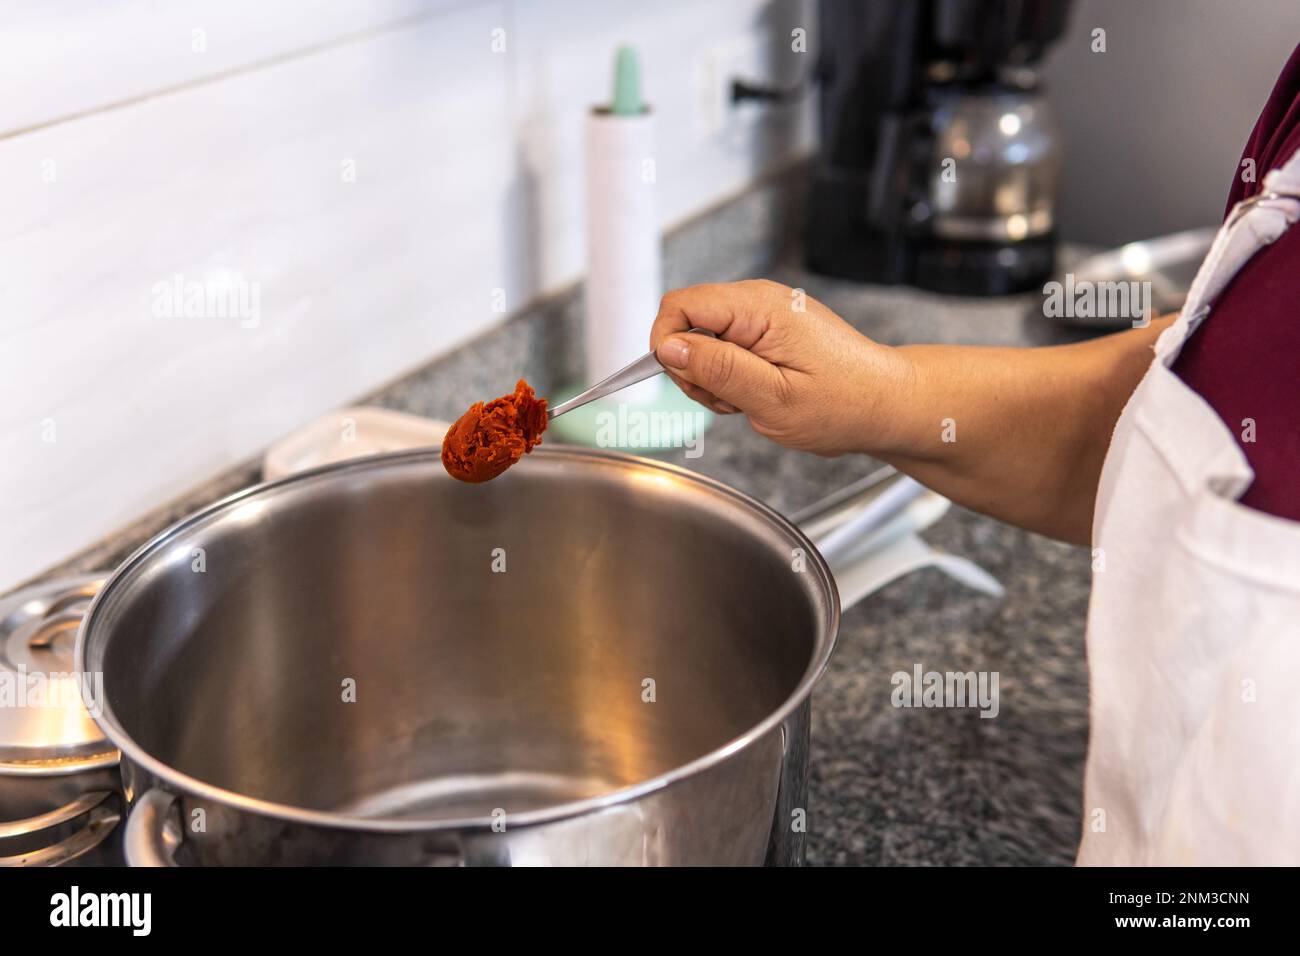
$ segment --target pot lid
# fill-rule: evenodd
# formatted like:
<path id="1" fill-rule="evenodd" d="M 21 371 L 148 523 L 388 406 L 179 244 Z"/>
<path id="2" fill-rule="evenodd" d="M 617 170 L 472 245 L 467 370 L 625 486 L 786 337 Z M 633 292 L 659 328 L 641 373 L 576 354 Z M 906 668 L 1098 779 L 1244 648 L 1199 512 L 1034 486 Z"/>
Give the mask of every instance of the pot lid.
<path id="1" fill-rule="evenodd" d="M 118 756 L 82 703 L 81 686 L 86 679 L 74 672 L 73 651 L 77 628 L 91 600 L 106 578 L 103 573 L 60 578 L 42 582 L 0 599 L 0 773 L 65 773 L 84 769 L 87 763 L 115 763 Z"/>

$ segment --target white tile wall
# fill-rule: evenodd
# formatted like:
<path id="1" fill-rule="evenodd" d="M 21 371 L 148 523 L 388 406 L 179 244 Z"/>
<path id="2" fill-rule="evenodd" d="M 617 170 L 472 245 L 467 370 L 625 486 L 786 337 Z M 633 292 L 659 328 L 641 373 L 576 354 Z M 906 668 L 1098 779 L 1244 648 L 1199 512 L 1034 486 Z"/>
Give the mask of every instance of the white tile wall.
<path id="1" fill-rule="evenodd" d="M 239 70 L 429 16 L 455 5 L 456 0 L 313 0 L 309 3 L 257 0 L 140 0 L 109 2 L 105 0 L 5 0 L 0 3 L 0 88 L 8 93 L 0 99 L 0 134 L 39 125 Z"/>
<path id="2" fill-rule="evenodd" d="M 808 17 L 808 0 L 633 3 L 566 0 L 253 2 L 79 3 L 0 5 L 0 86 L 15 95 L 0 96 L 0 588 L 4 590 L 91 543 L 325 411 L 428 361 L 502 318 L 493 308 L 493 289 L 506 289 L 509 310 L 579 277 L 583 269 L 581 125 L 587 104 L 606 96 L 612 47 L 628 39 L 643 52 L 647 93 L 659 115 L 660 218 L 666 225 L 693 214 L 806 149 L 811 138 L 806 108 L 706 137 L 696 131 L 693 63 L 709 45 L 755 34 L 781 36 Z M 258 294 L 256 320 L 168 313 L 156 292 L 177 275 L 210 288 L 241 281 Z M 491 50 L 494 30 L 505 30 L 506 52 Z M 193 51 L 194 29 L 204 30 L 205 51 Z M 791 56 L 786 75 L 804 67 Z"/>

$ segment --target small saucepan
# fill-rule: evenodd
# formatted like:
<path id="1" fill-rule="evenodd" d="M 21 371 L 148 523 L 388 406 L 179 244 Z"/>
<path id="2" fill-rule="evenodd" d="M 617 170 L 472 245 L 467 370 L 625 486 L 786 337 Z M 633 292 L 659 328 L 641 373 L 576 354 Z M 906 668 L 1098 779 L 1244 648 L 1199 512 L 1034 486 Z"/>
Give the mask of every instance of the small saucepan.
<path id="1" fill-rule="evenodd" d="M 664 464 L 596 450 L 546 446 L 491 483 L 470 487 L 447 477 L 435 451 L 404 452 L 338 463 L 245 490 L 177 524 L 141 548 L 108 581 L 87 613 L 75 650 L 79 669 L 102 677 L 102 696 L 91 704 L 107 737 L 119 749 L 131 811 L 125 841 L 130 862 L 161 864 L 752 864 L 801 862 L 807 794 L 810 695 L 833 650 L 841 610 L 831 568 L 808 537 L 772 509 L 716 481 Z M 862 521 L 873 500 L 893 502 L 862 527 L 867 538 L 931 493 L 898 494 L 901 477 L 884 471 L 827 507 L 844 521 Z"/>

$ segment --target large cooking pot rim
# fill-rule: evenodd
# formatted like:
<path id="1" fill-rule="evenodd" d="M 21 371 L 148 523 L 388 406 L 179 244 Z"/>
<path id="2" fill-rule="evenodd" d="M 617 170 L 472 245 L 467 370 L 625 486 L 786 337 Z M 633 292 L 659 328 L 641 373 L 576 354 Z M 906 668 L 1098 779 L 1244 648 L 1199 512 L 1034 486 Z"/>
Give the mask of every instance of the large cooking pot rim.
<path id="1" fill-rule="evenodd" d="M 806 572 L 816 577 L 826 603 L 826 625 L 815 641 L 813 656 L 798 683 L 783 703 L 747 731 L 702 756 L 649 779 L 594 797 L 511 814 L 511 827 L 540 825 L 626 804 L 711 769 L 773 731 L 808 698 L 828 663 L 837 638 L 840 614 L 839 596 L 830 568 L 811 540 L 796 526 L 769 506 L 719 481 L 675 465 L 618 452 L 554 444 L 531 452 L 532 457 L 595 461 L 656 471 L 690 482 L 728 498 L 769 521 L 778 530 L 791 537 L 807 556 Z M 489 816 L 432 820 L 361 816 L 306 808 L 259 799 L 196 779 L 157 759 L 138 744 L 118 722 L 108 701 L 85 701 L 106 736 L 127 760 L 177 791 L 255 814 L 301 824 L 366 832 L 403 833 L 491 828 L 495 821 Z M 144 564 L 186 530 L 247 499 L 286 486 L 309 483 L 341 473 L 388 467 L 401 463 L 438 461 L 438 447 L 371 455 L 328 464 L 241 489 L 171 525 L 138 548 L 113 573 L 94 598 L 77 633 L 74 655 L 77 672 L 87 673 L 88 636 L 96 627 L 104 608 Z"/>

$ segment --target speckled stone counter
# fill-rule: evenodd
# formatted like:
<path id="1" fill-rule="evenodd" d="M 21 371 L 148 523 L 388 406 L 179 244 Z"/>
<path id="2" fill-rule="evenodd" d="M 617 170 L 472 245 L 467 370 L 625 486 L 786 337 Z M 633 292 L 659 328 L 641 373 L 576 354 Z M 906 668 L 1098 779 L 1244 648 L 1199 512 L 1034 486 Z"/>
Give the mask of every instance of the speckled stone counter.
<path id="1" fill-rule="evenodd" d="M 976 559 L 1007 586 L 1003 600 L 978 595 L 930 569 L 893 583 L 845 613 L 837 651 L 815 695 L 808 861 L 813 864 L 1066 864 L 1072 861 L 1079 834 L 1087 721 L 1087 688 L 1083 638 L 1090 574 L 1088 552 L 1015 530 L 955 507 L 924 535 L 932 544 Z M 665 259 L 668 286 L 762 275 L 808 290 L 873 338 L 891 344 L 920 341 L 1035 345 L 1077 337 L 1029 311 L 1035 299 L 965 300 L 830 280 L 805 273 L 797 266 L 801 177 L 796 169 L 676 230 L 667 240 Z M 544 394 L 581 373 L 574 360 L 580 343 L 581 295 L 576 288 L 527 310 L 465 348 L 360 401 L 452 419 L 472 400 L 508 391 L 522 374 Z M 876 464 L 860 457 L 827 460 L 782 449 L 756 436 L 739 416 L 716 421 L 699 458 L 665 457 L 734 485 L 789 514 L 865 474 Z M 994 719 L 982 719 L 976 709 L 895 709 L 891 675 L 918 665 L 933 671 L 998 671 L 1001 709 Z M 252 462 L 198 488 L 50 573 L 111 567 L 154 531 L 179 516 L 257 479 L 257 465 Z"/>

